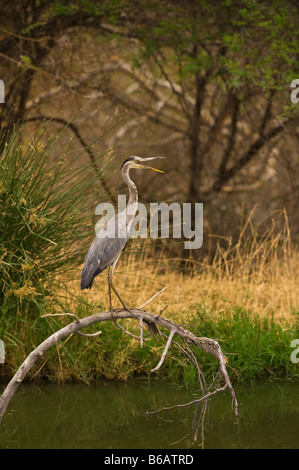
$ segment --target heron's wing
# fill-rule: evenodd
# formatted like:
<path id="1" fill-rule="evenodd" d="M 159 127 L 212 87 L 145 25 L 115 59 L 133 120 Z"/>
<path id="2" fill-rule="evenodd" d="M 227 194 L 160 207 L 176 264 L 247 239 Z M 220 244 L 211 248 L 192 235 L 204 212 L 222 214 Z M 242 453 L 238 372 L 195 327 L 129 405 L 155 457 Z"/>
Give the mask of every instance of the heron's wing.
<path id="1" fill-rule="evenodd" d="M 127 243 L 128 239 L 126 231 L 126 227 L 119 224 L 118 230 L 113 230 L 113 228 L 118 222 L 118 214 L 101 229 L 92 243 L 85 258 L 84 266 L 81 277 L 81 289 L 91 288 L 95 277 L 116 260 L 124 249 Z M 116 232 L 119 236 L 115 236 Z"/>

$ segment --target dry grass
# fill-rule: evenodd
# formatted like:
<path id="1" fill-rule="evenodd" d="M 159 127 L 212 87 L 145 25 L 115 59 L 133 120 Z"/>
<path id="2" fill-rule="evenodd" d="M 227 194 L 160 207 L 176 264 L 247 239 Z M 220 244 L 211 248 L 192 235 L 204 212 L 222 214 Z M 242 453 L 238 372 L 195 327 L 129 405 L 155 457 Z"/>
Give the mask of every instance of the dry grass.
<path id="1" fill-rule="evenodd" d="M 280 230 L 274 225 L 259 235 L 249 220 L 242 229 L 236 244 L 228 240 L 225 250 L 219 240 L 211 263 L 208 257 L 197 261 L 190 259 L 182 265 L 182 260 L 172 259 L 161 251 L 159 256 L 152 240 L 132 240 L 117 266 L 114 281 L 118 290 L 128 305 L 139 307 L 167 284 L 167 290 L 153 300 L 146 308 L 150 312 L 159 313 L 168 306 L 162 315 L 183 325 L 194 328 L 195 334 L 222 339 L 226 353 L 233 353 L 229 358 L 233 378 L 242 381 L 251 381 L 263 377 L 298 378 L 298 365 L 290 361 L 290 341 L 298 337 L 299 289 L 298 284 L 299 258 L 291 243 L 286 217 Z M 104 378 L 125 380 L 137 374 L 148 374 L 149 370 L 157 365 L 162 353 L 164 345 L 151 339 L 142 349 L 139 342 L 125 335 L 109 322 L 101 327 L 103 334 L 98 341 L 74 335 L 58 345 L 56 350 L 52 350 L 38 367 L 32 371 L 32 377 L 39 376 L 56 381 L 76 380 L 88 382 Z M 7 345 L 8 357 L 4 371 L 6 375 L 11 375 L 32 349 L 60 327 L 69 322 L 69 318 L 35 319 L 22 317 L 22 322 L 9 321 L 4 339 Z M 63 285 L 61 278 L 57 300 L 61 300 L 59 309 L 74 313 L 82 317 L 108 308 L 107 276 L 105 272 L 98 276 L 91 291 L 80 292 L 80 269 L 76 269 Z M 196 372 L 193 367 L 186 367 L 185 361 L 175 353 L 168 356 L 168 366 L 163 368 L 162 374 L 180 382 L 195 383 Z M 202 356 L 203 366 L 207 374 L 215 374 L 214 362 L 206 361 Z M 128 321 L 123 325 L 132 332 L 139 333 L 139 323 Z M 59 313 L 57 303 L 49 302 L 46 313 Z M 115 308 L 120 305 L 113 295 Z"/>
<path id="2" fill-rule="evenodd" d="M 146 250 L 144 255 L 128 252 L 123 255 L 115 271 L 114 281 L 120 294 L 128 305 L 140 306 L 162 288 L 168 286 L 167 290 L 157 297 L 149 306 L 150 311 L 157 314 L 168 305 L 165 316 L 185 322 L 194 314 L 196 304 L 200 304 L 208 311 L 216 315 L 220 313 L 230 314 L 241 307 L 250 313 L 272 317 L 277 321 L 284 319 L 292 323 L 299 308 L 299 285 L 298 281 L 299 265 L 299 257 L 294 247 L 292 247 L 287 218 L 284 212 L 280 214 L 280 229 L 274 222 L 259 236 L 259 227 L 254 228 L 252 221 L 253 211 L 243 226 L 237 243 L 233 245 L 230 239 L 226 240 L 228 246 L 224 249 L 218 238 L 212 264 L 207 258 L 200 261 L 190 260 L 184 270 L 178 268 L 180 260 L 171 259 L 164 254 L 157 255 L 149 251 L 150 244 L 145 241 Z M 98 276 L 91 291 L 79 292 L 79 269 L 73 276 L 78 280 L 68 282 L 67 288 L 72 294 L 76 294 L 89 303 L 107 308 L 108 303 L 107 277 L 105 272 Z M 140 242 L 135 239 L 130 246 L 135 249 Z M 119 303 L 115 298 L 115 307 Z"/>

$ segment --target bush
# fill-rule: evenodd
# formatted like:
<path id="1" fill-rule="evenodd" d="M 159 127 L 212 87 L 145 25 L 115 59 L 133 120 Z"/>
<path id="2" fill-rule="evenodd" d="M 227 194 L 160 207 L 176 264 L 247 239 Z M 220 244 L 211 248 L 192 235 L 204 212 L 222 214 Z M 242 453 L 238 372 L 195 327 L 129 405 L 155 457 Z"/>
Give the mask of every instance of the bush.
<path id="1" fill-rule="evenodd" d="M 46 127 L 41 127 L 26 143 L 26 132 L 15 129 L 6 141 L 1 143 L 0 170 L 0 311 L 2 319 L 14 317 L 22 311 L 22 318 L 26 311 L 29 316 L 34 315 L 43 308 L 45 301 L 53 292 L 55 284 L 55 277 L 81 263 L 85 253 L 80 253 L 78 242 L 82 236 L 86 236 L 86 229 L 84 221 L 87 215 L 90 221 L 90 210 L 86 210 L 86 201 L 97 177 L 87 164 L 79 164 L 79 155 L 75 161 L 67 156 L 67 146 L 54 157 L 53 153 L 57 146 L 60 134 L 43 144 Z"/>

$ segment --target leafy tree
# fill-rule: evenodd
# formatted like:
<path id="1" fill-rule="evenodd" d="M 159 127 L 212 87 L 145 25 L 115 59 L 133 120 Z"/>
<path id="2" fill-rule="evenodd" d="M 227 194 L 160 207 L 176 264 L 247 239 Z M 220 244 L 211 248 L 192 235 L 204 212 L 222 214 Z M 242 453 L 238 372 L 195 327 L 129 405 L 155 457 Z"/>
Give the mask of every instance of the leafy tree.
<path id="1" fill-rule="evenodd" d="M 177 132 L 183 132 L 188 142 L 190 167 L 188 196 L 191 201 L 198 201 L 220 191 L 254 159 L 258 157 L 259 151 L 270 143 L 296 119 L 295 108 L 289 109 L 289 86 L 293 78 L 298 75 L 299 32 L 298 27 L 298 8 L 289 1 L 259 2 L 255 0 L 219 1 L 192 0 L 185 2 L 138 2 L 140 14 L 135 21 L 129 12 L 125 34 L 137 38 L 141 45 L 134 63 L 141 68 L 146 64 L 150 70 L 156 70 L 156 85 L 160 76 L 167 81 L 172 92 L 172 98 L 177 106 L 177 113 L 168 122 Z M 163 112 L 153 113 L 153 118 L 163 125 Z M 278 115 L 286 117 L 286 121 L 279 120 Z"/>
<path id="2" fill-rule="evenodd" d="M 274 158 L 284 162 L 280 185 L 299 225 L 298 211 L 294 201 L 298 200 L 299 188 L 293 175 L 299 170 L 294 141 L 297 137 L 298 108 L 290 100 L 290 82 L 299 77 L 298 62 L 298 4 L 291 0 L 280 0 L 260 2 L 256 0 L 186 0 L 80 0 L 72 1 L 26 0 L 6 2 L 3 11 L 4 20 L 0 40 L 0 55 L 3 60 L 0 71 L 6 85 L 6 105 L 0 108 L 1 125 L 8 131 L 17 120 L 42 118 L 41 105 L 45 97 L 50 98 L 70 88 L 79 96 L 83 85 L 89 94 L 121 110 L 126 119 L 114 139 L 131 140 L 132 130 L 138 134 L 149 133 L 149 138 L 167 141 L 174 160 L 177 182 L 173 192 L 164 193 L 164 197 L 176 198 L 178 189 L 184 193 L 186 200 L 209 202 L 209 210 L 218 216 L 210 219 L 212 225 L 221 215 L 234 201 L 229 195 L 252 193 L 264 184 L 275 186 L 278 180 L 271 180 L 269 161 Z M 49 67 L 49 60 L 59 63 L 57 48 L 67 36 L 79 54 L 75 80 L 67 66 Z M 86 48 L 93 44 L 93 68 L 86 70 L 79 65 L 84 61 L 83 48 L 79 51 L 75 40 L 82 38 L 82 44 L 88 38 Z M 45 91 L 32 98 L 32 86 L 38 80 L 45 84 Z M 74 126 L 73 130 L 84 143 L 78 127 Z M 257 199 L 268 194 L 257 193 Z M 285 157 L 284 148 L 289 149 Z M 232 220 L 227 216 L 229 226 Z M 94 109 L 99 105 L 94 101 Z"/>

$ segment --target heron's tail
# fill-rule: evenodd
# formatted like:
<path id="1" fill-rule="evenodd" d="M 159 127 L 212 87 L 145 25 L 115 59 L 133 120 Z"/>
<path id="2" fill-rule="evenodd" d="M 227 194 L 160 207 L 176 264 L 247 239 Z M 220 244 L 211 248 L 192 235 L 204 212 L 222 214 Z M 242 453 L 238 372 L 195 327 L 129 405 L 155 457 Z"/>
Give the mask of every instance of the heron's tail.
<path id="1" fill-rule="evenodd" d="M 87 289 L 91 289 L 92 285 L 93 285 L 94 277 L 95 277 L 92 268 L 91 270 L 89 266 L 87 266 L 83 268 L 81 275 L 81 285 L 80 283 L 81 290 Z"/>
<path id="2" fill-rule="evenodd" d="M 84 267 L 81 274 L 81 290 L 87 289 L 91 289 L 92 286 L 94 281 L 94 278 L 104 270 L 100 269 L 97 265 L 96 267 L 93 263 L 89 263 L 91 264 L 84 266 Z"/>

